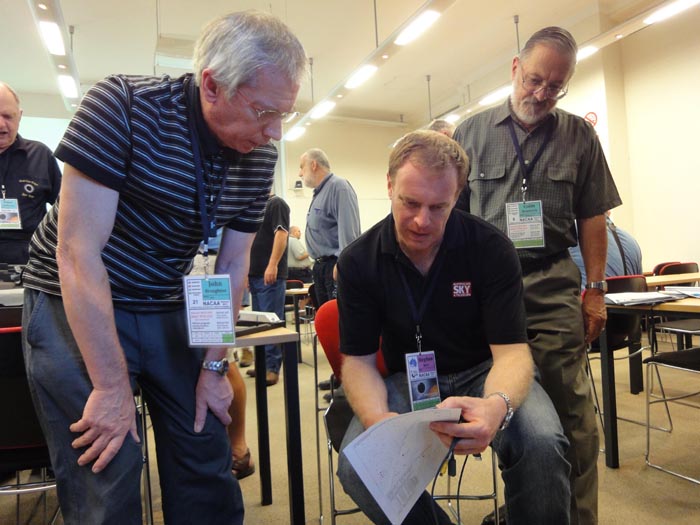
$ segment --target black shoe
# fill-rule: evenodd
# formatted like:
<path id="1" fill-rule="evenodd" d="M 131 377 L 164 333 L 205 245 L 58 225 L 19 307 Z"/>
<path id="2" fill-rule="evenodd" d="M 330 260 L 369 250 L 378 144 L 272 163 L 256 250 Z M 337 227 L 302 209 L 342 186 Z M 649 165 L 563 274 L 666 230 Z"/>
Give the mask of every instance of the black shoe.
<path id="1" fill-rule="evenodd" d="M 504 504 L 498 508 L 499 514 L 499 519 L 497 524 L 495 518 L 495 512 L 492 512 L 483 518 L 481 525 L 506 525 L 506 508 Z"/>
<path id="2" fill-rule="evenodd" d="M 318 383 L 318 388 L 325 391 L 328 390 L 330 390 L 330 380 L 324 380 Z"/>

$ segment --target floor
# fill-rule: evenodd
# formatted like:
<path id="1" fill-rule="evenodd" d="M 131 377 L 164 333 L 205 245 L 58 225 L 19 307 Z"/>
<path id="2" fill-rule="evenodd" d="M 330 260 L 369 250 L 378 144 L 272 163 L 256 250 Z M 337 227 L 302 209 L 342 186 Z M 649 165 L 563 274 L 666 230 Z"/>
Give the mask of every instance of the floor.
<path id="1" fill-rule="evenodd" d="M 645 432 L 643 427 L 620 420 L 620 469 L 605 468 L 603 453 L 599 460 L 599 515 L 601 525 L 700 524 L 700 487 L 644 466 Z M 282 388 L 278 385 L 268 389 L 269 398 L 273 471 L 273 505 L 263 507 L 260 503 L 259 479 L 257 473 L 241 482 L 246 505 L 246 523 L 278 525 L 289 523 L 284 416 Z M 305 338 L 303 345 L 303 364 L 299 366 L 305 490 L 305 506 L 307 523 L 320 523 L 319 492 L 317 477 L 315 423 L 313 357 L 309 338 Z M 700 478 L 700 447 L 697 436 L 700 429 L 700 413 L 688 407 L 673 405 L 672 410 L 675 431 L 671 434 L 653 432 L 659 459 Z M 616 378 L 619 415 L 644 420 L 644 396 L 628 394 L 627 360 L 616 362 Z M 469 461 L 462 490 L 470 493 L 488 489 L 490 466 L 489 456 L 485 453 L 483 462 Z M 483 516 L 493 508 L 489 501 L 461 503 L 461 523 L 479 525 Z M 22 496 L 21 523 L 41 523 L 41 498 L 37 495 Z M 248 431 L 249 445 L 255 457 L 257 453 L 254 387 L 252 379 L 246 379 L 248 390 Z M 664 383 L 670 391 L 700 385 L 697 375 L 693 379 L 672 371 L 664 376 Z M 329 523 L 327 467 L 324 443 L 322 439 L 322 494 L 324 521 Z M 0 525 L 14 523 L 14 497 L 2 497 L 0 501 Z M 359 514 L 338 518 L 339 524 L 364 524 L 368 521 Z M 160 503 L 156 468 L 152 480 L 155 509 Z M 318 375 L 326 378 L 331 371 L 322 356 Z M 593 362 L 593 375 L 600 386 L 599 362 Z M 338 498 L 341 505 L 350 505 L 349 501 L 339 488 Z M 163 524 L 162 514 L 156 509 L 154 523 Z M 49 497 L 49 507 L 55 506 L 55 497 L 52 493 Z M 156 455 L 151 451 L 151 463 Z"/>

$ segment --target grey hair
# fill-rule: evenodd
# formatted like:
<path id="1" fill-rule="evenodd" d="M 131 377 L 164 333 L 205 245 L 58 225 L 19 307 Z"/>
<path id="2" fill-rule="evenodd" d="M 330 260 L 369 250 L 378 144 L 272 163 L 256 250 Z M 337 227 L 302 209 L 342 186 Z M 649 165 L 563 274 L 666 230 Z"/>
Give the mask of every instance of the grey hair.
<path id="1" fill-rule="evenodd" d="M 446 120 L 440 119 L 435 119 L 428 127 L 428 129 L 439 132 L 443 132 L 449 130 L 451 136 L 455 129 L 455 125 L 451 123 Z"/>
<path id="2" fill-rule="evenodd" d="M 250 82 L 261 68 L 270 66 L 295 83 L 300 83 L 307 71 L 307 58 L 302 45 L 297 38 L 281 20 L 264 12 L 250 10 L 242 12 L 237 12 L 222 16 L 210 22 L 203 30 L 195 44 L 193 61 L 197 85 L 201 85 L 202 71 L 207 68 L 211 68 L 213 72 L 213 79 L 224 88 L 228 97 L 232 96 L 240 85 Z"/>
<path id="3" fill-rule="evenodd" d="M 327 171 L 331 171 L 330 164 L 328 158 L 326 154 L 323 150 L 317 148 L 313 148 L 305 152 L 306 159 L 312 161 L 316 161 L 320 166 L 324 167 Z"/>
<path id="4" fill-rule="evenodd" d="M 575 40 L 569 31 L 560 27 L 552 26 L 537 30 L 528 40 L 520 53 L 519 57 L 521 61 L 526 59 L 537 45 L 543 45 L 554 48 L 560 53 L 568 57 L 572 64 L 572 70 L 576 63 L 576 57 L 578 48 Z"/>
<path id="5" fill-rule="evenodd" d="M 13 97 L 16 101 L 18 106 L 20 105 L 20 100 L 18 95 L 14 89 L 9 85 L 6 83 L 2 81 L 0 81 L 0 88 L 4 87 L 5 88 L 11 93 Z"/>

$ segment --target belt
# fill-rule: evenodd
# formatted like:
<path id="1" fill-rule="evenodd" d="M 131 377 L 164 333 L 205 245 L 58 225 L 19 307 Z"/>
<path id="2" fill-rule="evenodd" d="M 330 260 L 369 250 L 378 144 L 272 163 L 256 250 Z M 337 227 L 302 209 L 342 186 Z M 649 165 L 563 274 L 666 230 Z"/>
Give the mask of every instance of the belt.
<path id="1" fill-rule="evenodd" d="M 327 256 L 322 256 L 315 259 L 315 262 L 319 263 L 323 263 L 337 260 L 337 256 L 333 255 L 329 255 Z"/>
<path id="2" fill-rule="evenodd" d="M 521 266 L 523 275 L 527 275 L 536 271 L 541 271 L 548 270 L 555 263 L 569 256 L 568 250 L 564 250 L 560 252 L 542 257 L 534 258 L 520 259 Z"/>

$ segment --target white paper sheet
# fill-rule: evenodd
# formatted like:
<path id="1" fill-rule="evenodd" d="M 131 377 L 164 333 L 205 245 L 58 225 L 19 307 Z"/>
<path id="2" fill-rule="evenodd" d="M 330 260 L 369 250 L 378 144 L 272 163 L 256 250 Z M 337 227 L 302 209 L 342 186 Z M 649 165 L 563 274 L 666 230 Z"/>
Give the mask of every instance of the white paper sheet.
<path id="1" fill-rule="evenodd" d="M 393 525 L 401 523 L 426 487 L 432 480 L 445 457 L 448 449 L 429 428 L 429 423 L 433 421 L 447 421 L 458 422 L 460 415 L 460 408 L 452 409 L 428 409 L 404 414 L 381 421 L 366 430 L 344 449 L 344 453 L 364 483 Z"/>

